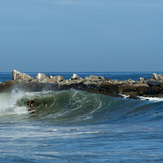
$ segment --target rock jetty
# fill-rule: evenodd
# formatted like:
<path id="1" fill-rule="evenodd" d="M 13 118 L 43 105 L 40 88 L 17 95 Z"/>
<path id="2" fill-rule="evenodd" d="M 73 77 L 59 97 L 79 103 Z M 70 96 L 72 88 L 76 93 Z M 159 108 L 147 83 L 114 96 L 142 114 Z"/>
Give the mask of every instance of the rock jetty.
<path id="1" fill-rule="evenodd" d="M 14 89 L 20 89 L 25 91 L 29 91 L 56 90 L 64 90 L 71 89 L 71 88 L 85 91 L 95 93 L 103 94 L 111 96 L 120 97 L 123 95 L 126 95 L 131 98 L 138 98 L 139 96 L 158 97 L 163 97 L 163 75 L 154 73 L 151 79 L 146 79 L 142 77 L 140 77 L 139 81 L 135 81 L 131 79 L 125 81 L 111 80 L 107 78 L 100 76 L 96 76 L 92 75 L 88 77 L 82 78 L 76 74 L 75 74 L 69 79 L 65 80 L 64 77 L 60 76 L 61 75 L 55 76 L 46 76 L 46 75 L 42 73 L 38 73 L 36 77 L 37 78 L 34 78 L 28 75 L 29 74 L 22 73 L 16 70 L 13 70 L 12 74 L 13 78 L 13 80 L 0 83 L 0 93 L 5 92 L 9 92 L 13 90 Z"/>

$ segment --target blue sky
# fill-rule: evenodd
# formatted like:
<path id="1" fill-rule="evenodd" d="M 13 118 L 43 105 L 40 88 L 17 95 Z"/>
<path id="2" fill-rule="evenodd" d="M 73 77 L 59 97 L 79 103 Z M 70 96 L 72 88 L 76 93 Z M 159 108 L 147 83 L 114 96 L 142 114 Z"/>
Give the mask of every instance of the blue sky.
<path id="1" fill-rule="evenodd" d="M 44 72 L 48 71 L 61 72 L 71 71 L 75 72 L 84 71 L 163 71 L 163 0 L 0 0 L 0 72 L 9 72 L 15 69 L 23 72 Z"/>

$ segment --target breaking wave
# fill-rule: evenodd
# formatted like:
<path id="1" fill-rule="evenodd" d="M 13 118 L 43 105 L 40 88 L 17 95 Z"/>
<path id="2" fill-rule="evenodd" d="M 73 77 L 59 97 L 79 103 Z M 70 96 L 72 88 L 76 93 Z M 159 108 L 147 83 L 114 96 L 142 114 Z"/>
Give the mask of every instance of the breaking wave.
<path id="1" fill-rule="evenodd" d="M 19 120 L 28 119 L 32 117 L 39 121 L 46 121 L 50 123 L 60 124 L 64 125 L 71 124 L 92 124 L 115 123 L 136 123 L 140 122 L 149 121 L 161 120 L 163 117 L 163 99 L 155 98 L 152 99 L 142 98 L 142 100 L 127 99 L 111 97 L 103 95 L 97 94 L 76 90 L 70 89 L 72 90 L 49 92 L 24 92 L 15 90 L 10 93 L 0 93 L 0 100 L 1 103 L 0 108 L 0 114 L 1 120 L 8 119 L 13 120 Z M 36 112 L 32 114 L 29 114 L 27 105 L 27 101 L 37 98 L 37 103 L 34 105 Z"/>

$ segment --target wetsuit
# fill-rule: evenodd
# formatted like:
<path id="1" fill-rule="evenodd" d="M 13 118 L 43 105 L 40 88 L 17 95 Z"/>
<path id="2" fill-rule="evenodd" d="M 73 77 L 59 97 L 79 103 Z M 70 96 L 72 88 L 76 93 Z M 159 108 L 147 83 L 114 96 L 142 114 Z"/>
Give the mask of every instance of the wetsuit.
<path id="1" fill-rule="evenodd" d="M 35 104 L 34 100 L 30 100 L 32 101 L 28 101 L 27 104 L 30 108 L 29 111 L 31 111 L 31 106 L 34 102 Z"/>
<path id="2" fill-rule="evenodd" d="M 27 104 L 27 105 L 31 107 L 31 104 L 35 103 L 34 100 L 30 100 L 32 101 L 28 101 Z"/>

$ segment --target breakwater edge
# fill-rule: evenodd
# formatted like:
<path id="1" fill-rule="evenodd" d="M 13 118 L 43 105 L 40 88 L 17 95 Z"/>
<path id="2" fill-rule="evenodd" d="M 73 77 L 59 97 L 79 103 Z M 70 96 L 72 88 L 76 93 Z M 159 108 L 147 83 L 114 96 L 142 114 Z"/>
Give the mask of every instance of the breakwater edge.
<path id="1" fill-rule="evenodd" d="M 13 70 L 12 75 L 13 80 L 6 81 L 2 83 L 0 83 L 0 93 L 9 92 L 13 90 L 13 89 L 17 89 L 21 88 L 21 90 L 28 91 L 37 91 L 48 90 L 52 91 L 59 90 L 67 90 L 72 88 L 74 89 L 81 90 L 93 93 L 103 94 L 111 96 L 119 97 L 123 97 L 125 95 L 129 98 L 139 98 L 139 96 L 148 97 L 163 97 L 163 75 L 154 73 L 153 74 L 150 79 L 145 79 L 144 77 L 140 77 L 139 81 L 135 81 L 131 79 L 122 81 L 116 80 L 111 80 L 102 76 L 99 76 L 91 75 L 88 77 L 82 78 L 76 74 L 73 74 L 71 78 L 69 79 L 64 79 L 64 77 L 59 75 L 55 76 L 50 76 L 52 75 L 46 76 L 46 75 L 42 73 L 38 73 L 36 77 L 34 78 L 29 75 L 25 73 L 20 72 L 16 70 Z"/>

